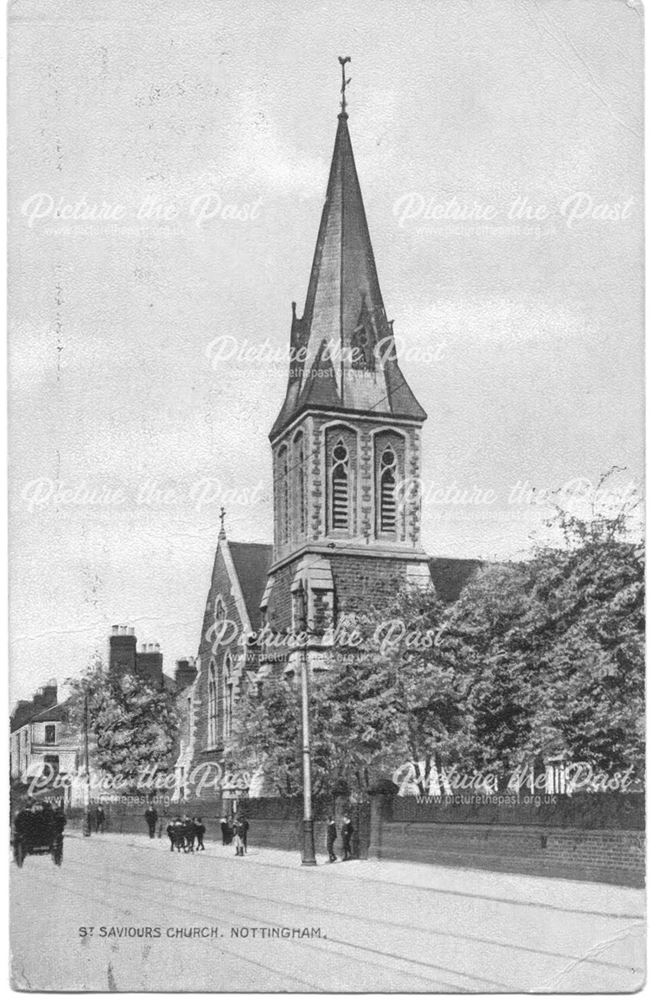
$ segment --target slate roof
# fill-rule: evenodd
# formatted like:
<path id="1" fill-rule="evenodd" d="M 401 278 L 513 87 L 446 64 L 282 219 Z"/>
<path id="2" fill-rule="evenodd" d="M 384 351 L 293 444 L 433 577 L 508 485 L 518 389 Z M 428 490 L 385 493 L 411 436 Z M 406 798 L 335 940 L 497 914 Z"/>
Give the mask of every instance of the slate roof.
<path id="1" fill-rule="evenodd" d="M 29 719 L 29 723 L 67 721 L 71 699 L 69 698 L 63 702 L 50 707 L 42 711 Z"/>
<path id="2" fill-rule="evenodd" d="M 367 371 L 351 362 L 355 331 L 366 328 L 373 345 L 393 344 L 393 331 L 385 313 L 347 122 L 347 113 L 338 115 L 338 125 L 328 183 L 304 309 L 303 317 L 293 316 L 291 338 L 292 357 L 286 399 L 270 434 L 272 440 L 302 411 L 309 408 L 365 413 L 372 412 L 423 421 L 427 416 L 404 379 L 393 350 L 380 351 Z M 336 354 L 326 358 L 327 343 Z"/>
<path id="3" fill-rule="evenodd" d="M 258 543 L 245 543 L 228 541 L 228 545 L 244 599 L 252 629 L 258 629 L 260 622 L 260 604 L 265 587 L 269 569 L 272 563 L 273 545 Z"/>
<path id="4" fill-rule="evenodd" d="M 11 713 L 10 720 L 10 732 L 12 733 L 20 729 L 38 715 L 46 710 L 46 706 L 44 706 L 44 690 L 52 694 L 52 702 L 50 708 L 57 704 L 57 695 L 56 682 L 52 681 L 43 689 L 36 693 L 32 699 L 28 700 L 22 699 L 17 702 Z"/>

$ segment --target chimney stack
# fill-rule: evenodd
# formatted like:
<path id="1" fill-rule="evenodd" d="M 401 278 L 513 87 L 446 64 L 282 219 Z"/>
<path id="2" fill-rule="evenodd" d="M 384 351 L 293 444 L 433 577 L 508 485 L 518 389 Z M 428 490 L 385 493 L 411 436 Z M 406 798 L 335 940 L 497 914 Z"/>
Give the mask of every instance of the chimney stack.
<path id="1" fill-rule="evenodd" d="M 192 684 L 195 680 L 197 675 L 197 671 L 193 662 L 188 659 L 176 660 L 175 679 L 177 692 L 180 692 Z"/>

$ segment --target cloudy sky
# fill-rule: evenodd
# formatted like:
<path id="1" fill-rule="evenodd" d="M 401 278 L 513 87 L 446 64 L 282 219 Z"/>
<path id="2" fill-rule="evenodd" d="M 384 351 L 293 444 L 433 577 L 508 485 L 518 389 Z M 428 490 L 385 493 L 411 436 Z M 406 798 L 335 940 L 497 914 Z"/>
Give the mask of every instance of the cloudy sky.
<path id="1" fill-rule="evenodd" d="M 183 2 L 18 0 L 10 12 L 10 342 L 12 697 L 26 696 L 51 675 L 62 679 L 82 669 L 115 622 L 135 625 L 139 641 L 162 643 L 166 668 L 197 647 L 222 502 L 232 540 L 270 541 L 272 514 L 268 433 L 284 395 L 291 300 L 304 301 L 339 109 L 339 54 L 350 55 L 349 122 L 387 313 L 395 322 L 405 376 L 429 415 L 424 432 L 424 545 L 433 555 L 517 557 L 542 538 L 547 502 L 527 503 L 530 487 L 550 494 L 577 480 L 583 489 L 615 465 L 617 490 L 642 485 L 642 10 L 633 0 L 450 0 L 446 2 Z"/>

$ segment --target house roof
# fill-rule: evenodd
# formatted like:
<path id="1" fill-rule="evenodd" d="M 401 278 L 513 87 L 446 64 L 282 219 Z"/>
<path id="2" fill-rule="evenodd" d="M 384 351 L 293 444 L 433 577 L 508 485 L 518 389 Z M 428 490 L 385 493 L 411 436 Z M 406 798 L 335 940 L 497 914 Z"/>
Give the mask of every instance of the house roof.
<path id="1" fill-rule="evenodd" d="M 14 732 L 23 727 L 28 721 L 35 711 L 33 702 L 25 700 L 20 700 L 16 705 L 11 715 L 10 724 L 10 731 Z"/>
<path id="2" fill-rule="evenodd" d="M 239 581 L 250 622 L 252 628 L 257 628 L 260 621 L 260 604 L 266 583 L 268 572 L 272 562 L 273 546 L 266 544 L 233 542 L 229 541 L 228 545 L 235 570 Z"/>
<path id="3" fill-rule="evenodd" d="M 72 699 L 70 698 L 63 702 L 52 706 L 30 718 L 29 723 L 42 722 L 51 722 L 66 721 L 68 717 L 68 713 Z"/>
<path id="4" fill-rule="evenodd" d="M 286 398 L 270 434 L 272 440 L 302 412 L 309 409 L 382 414 L 420 421 L 426 420 L 426 414 L 407 384 L 397 362 L 392 324 L 387 318 L 381 292 L 347 123 L 348 115 L 343 111 L 338 117 L 338 124 L 326 195 L 308 287 L 303 316 L 299 318 L 293 309 L 290 375 Z"/>
<path id="5" fill-rule="evenodd" d="M 15 732 L 33 720 L 36 716 L 53 707 L 57 704 L 57 687 L 55 681 L 51 681 L 43 688 L 39 690 L 31 700 L 19 700 L 11 713 L 10 720 L 10 732 Z M 46 707 L 49 699 L 50 706 Z"/>

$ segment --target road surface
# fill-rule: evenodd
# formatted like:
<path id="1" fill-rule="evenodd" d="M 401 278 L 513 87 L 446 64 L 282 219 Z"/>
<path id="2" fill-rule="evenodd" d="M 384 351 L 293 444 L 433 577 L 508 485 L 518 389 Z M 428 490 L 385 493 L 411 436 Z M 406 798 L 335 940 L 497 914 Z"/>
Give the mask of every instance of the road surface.
<path id="1" fill-rule="evenodd" d="M 29 856 L 20 871 L 12 861 L 12 983 L 17 990 L 222 991 L 595 992 L 636 990 L 643 981 L 643 893 L 638 889 L 391 862 L 347 862 L 302 869 L 295 855 L 253 847 L 244 859 L 234 857 L 233 850 L 211 842 L 204 854 L 171 854 L 167 841 L 107 834 L 85 839 L 74 834 L 65 838 L 64 865 L 58 869 L 48 856 Z"/>

